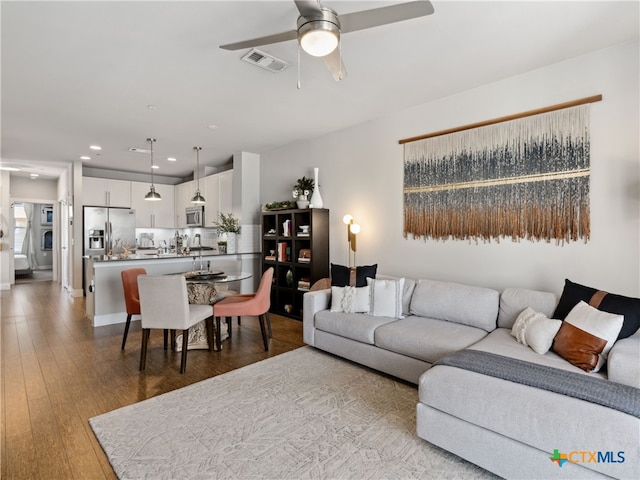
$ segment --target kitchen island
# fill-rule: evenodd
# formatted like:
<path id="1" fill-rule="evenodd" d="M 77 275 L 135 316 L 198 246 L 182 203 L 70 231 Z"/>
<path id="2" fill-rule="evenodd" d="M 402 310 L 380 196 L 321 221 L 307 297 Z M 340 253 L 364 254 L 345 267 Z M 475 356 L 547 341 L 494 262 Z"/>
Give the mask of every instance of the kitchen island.
<path id="1" fill-rule="evenodd" d="M 96 327 L 126 322 L 127 317 L 121 277 L 121 270 L 138 267 L 145 268 L 148 274 L 168 274 L 194 271 L 203 269 L 221 271 L 228 273 L 250 272 L 252 277 L 233 284 L 232 289 L 241 293 L 255 293 L 260 276 L 260 253 L 219 254 L 192 253 L 188 255 L 164 254 L 155 254 L 151 252 L 134 255 L 124 259 L 120 258 L 85 257 L 86 303 L 86 316 L 91 320 L 92 326 Z M 132 320 L 139 320 L 139 316 L 134 316 Z"/>

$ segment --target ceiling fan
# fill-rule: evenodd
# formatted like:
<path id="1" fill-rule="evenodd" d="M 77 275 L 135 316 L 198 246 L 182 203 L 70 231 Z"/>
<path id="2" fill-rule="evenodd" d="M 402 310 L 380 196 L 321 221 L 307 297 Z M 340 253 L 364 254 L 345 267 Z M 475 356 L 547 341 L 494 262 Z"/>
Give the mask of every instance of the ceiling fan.
<path id="1" fill-rule="evenodd" d="M 340 15 L 332 9 L 322 6 L 319 0 L 294 0 L 300 14 L 297 21 L 297 29 L 244 41 L 223 45 L 219 47 L 228 50 L 236 50 L 254 47 L 296 39 L 304 51 L 313 56 L 323 57 L 325 63 L 335 80 L 341 80 L 346 74 L 339 47 L 341 34 L 347 33 L 433 14 L 434 10 L 429 0 L 412 1 L 384 7 Z"/>

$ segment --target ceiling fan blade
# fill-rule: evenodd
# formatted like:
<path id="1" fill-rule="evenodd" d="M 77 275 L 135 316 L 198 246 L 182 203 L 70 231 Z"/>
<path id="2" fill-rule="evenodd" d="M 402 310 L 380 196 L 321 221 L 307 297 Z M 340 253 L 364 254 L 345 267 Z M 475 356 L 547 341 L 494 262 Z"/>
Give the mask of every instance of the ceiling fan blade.
<path id="1" fill-rule="evenodd" d="M 336 81 L 339 81 L 346 77 L 347 73 L 343 62 L 341 56 L 340 48 L 336 48 L 329 54 L 323 57 L 325 64 L 331 73 L 333 77 Z"/>
<path id="2" fill-rule="evenodd" d="M 227 50 L 237 50 L 249 48 L 297 39 L 297 33 L 296 29 L 291 31 L 283 32 L 282 33 L 266 36 L 244 41 L 222 45 L 218 47 Z"/>
<path id="3" fill-rule="evenodd" d="M 434 13 L 434 9 L 430 1 L 426 0 L 419 0 L 380 8 L 339 15 L 339 19 L 341 27 L 341 33 L 346 33 L 415 18 L 430 15 Z"/>
<path id="4" fill-rule="evenodd" d="M 294 0 L 295 3 L 299 11 L 301 16 L 305 17 L 309 17 L 311 15 L 321 13 L 321 6 L 318 0 Z"/>

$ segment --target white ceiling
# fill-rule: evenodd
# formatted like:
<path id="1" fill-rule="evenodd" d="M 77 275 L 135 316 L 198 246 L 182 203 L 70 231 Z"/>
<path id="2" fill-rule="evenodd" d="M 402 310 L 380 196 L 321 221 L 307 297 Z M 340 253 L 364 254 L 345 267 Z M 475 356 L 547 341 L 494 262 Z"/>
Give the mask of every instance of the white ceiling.
<path id="1" fill-rule="evenodd" d="M 272 73 L 239 61 L 247 50 L 232 52 L 217 48 L 223 44 L 293 29 L 298 15 L 293 1 L 236 1 L 125 2 L 27 2 L 1 1 L 2 163 L 20 163 L 26 170 L 57 176 L 61 166 L 86 154 L 93 157 L 85 166 L 139 173 L 149 173 L 150 156 L 128 152 L 129 147 L 149 148 L 145 138 L 155 136 L 156 175 L 188 177 L 196 167 L 192 146 L 202 146 L 201 165 L 224 165 L 236 151 L 261 153 L 295 141 L 318 136 L 393 112 L 639 37 L 639 1 L 536 2 L 434 1 L 435 15 L 343 35 L 342 52 L 348 75 L 344 81 L 334 82 L 321 60 L 302 54 L 301 74 L 302 90 L 297 89 L 297 50 L 295 41 L 265 46 L 260 49 L 291 64 L 283 73 Z M 342 14 L 399 2 L 327 1 L 322 3 Z M 91 143 L 103 146 L 99 156 L 89 150 Z M 176 162 L 165 161 L 169 155 L 177 158 Z"/>

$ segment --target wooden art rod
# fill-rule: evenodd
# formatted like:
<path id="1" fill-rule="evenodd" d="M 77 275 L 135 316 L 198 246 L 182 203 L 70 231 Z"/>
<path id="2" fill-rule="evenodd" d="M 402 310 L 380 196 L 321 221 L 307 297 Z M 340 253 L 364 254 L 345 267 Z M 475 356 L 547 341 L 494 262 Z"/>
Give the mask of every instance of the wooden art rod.
<path id="1" fill-rule="evenodd" d="M 524 112 L 466 125 L 419 136 L 399 140 L 399 144 L 403 144 L 462 131 L 481 127 L 527 117 L 563 109 L 585 104 L 598 102 L 602 100 L 602 95 L 600 94 L 584 98 Z"/>

